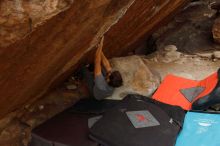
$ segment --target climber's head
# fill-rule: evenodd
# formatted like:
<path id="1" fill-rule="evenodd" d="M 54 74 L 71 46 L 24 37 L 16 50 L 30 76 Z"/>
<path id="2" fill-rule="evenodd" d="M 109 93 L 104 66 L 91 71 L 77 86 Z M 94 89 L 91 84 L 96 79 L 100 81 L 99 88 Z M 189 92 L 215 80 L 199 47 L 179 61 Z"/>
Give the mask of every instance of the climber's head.
<path id="1" fill-rule="evenodd" d="M 117 87 L 115 88 L 122 86 L 123 84 L 122 76 L 121 75 L 119 71 L 114 71 L 110 73 L 108 79 L 109 77 L 108 82 L 108 84 L 113 87 Z"/>

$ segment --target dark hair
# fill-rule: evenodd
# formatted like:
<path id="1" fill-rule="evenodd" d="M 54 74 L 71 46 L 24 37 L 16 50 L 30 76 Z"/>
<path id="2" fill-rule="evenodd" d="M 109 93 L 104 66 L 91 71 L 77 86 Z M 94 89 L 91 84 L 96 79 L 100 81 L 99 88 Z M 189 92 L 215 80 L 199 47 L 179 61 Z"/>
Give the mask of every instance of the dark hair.
<path id="1" fill-rule="evenodd" d="M 119 71 L 114 71 L 114 73 L 113 71 L 109 77 L 109 85 L 113 87 L 118 87 L 122 86 L 123 82 L 122 77 Z"/>

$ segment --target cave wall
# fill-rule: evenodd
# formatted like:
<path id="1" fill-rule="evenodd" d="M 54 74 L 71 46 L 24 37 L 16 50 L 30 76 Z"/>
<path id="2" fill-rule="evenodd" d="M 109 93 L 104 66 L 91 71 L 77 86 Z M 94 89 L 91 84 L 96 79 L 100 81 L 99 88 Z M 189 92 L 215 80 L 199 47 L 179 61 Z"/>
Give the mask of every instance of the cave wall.
<path id="1" fill-rule="evenodd" d="M 49 89 L 64 80 L 74 69 L 76 64 L 84 57 L 88 58 L 93 55 L 86 54 L 95 47 L 101 37 L 107 32 L 105 36 L 105 52 L 109 57 L 123 54 L 124 52 L 134 48 L 139 41 L 151 32 L 169 16 L 185 3 L 185 0 L 168 0 L 164 1 L 160 0 L 91 0 L 75 0 L 69 4 L 67 9 L 63 8 L 48 15 L 45 14 L 46 18 L 52 17 L 45 22 L 44 23 L 44 17 L 36 22 L 36 28 L 17 37 L 4 46 L 0 46 L 0 96 L 0 117 L 11 111 L 22 106 L 28 101 L 32 101 L 42 96 Z"/>

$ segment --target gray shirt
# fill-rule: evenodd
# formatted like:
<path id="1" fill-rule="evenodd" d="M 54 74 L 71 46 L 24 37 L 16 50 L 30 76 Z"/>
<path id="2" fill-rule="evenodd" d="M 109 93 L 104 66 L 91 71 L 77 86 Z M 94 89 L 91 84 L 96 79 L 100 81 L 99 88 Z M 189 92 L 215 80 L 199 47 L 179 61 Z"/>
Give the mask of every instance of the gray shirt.
<path id="1" fill-rule="evenodd" d="M 100 75 L 95 77 L 95 81 L 94 79 L 95 84 L 93 88 L 93 92 L 94 96 L 97 100 L 100 100 L 112 95 L 114 90 L 114 88 L 108 85 L 108 84 L 105 79 L 103 75 L 102 74 Z"/>

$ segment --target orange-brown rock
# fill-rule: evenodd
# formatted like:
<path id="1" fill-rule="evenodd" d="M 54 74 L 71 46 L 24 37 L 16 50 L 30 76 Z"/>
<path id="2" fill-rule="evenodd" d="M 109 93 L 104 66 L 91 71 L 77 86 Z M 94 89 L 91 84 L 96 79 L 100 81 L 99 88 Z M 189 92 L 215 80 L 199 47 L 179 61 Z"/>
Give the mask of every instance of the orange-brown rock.
<path id="1" fill-rule="evenodd" d="M 147 0 L 82 0 L 74 0 L 69 9 L 62 12 L 53 17 L 46 22 L 39 26 L 30 34 L 24 38 L 9 46 L 0 48 L 0 102 L 0 117 L 9 112 L 18 108 L 28 101 L 37 99 L 43 95 L 49 89 L 67 77 L 74 69 L 76 64 L 85 56 L 88 58 L 87 52 L 94 48 L 103 34 L 108 31 L 105 37 L 105 51 L 108 56 L 115 56 L 120 55 L 133 48 L 144 39 L 147 35 L 164 22 L 168 16 L 172 15 L 176 10 L 186 2 L 185 0 Z M 110 27 L 116 23 L 113 28 Z M 128 12 L 124 15 L 126 11 Z"/>
<path id="2" fill-rule="evenodd" d="M 60 13 L 46 22 L 46 23 L 40 26 L 28 36 L 14 44 L 9 46 L 6 48 L 0 48 L 0 87 L 1 85 L 0 94 L 0 116 L 19 107 L 29 100 L 38 98 L 39 97 L 48 90 L 54 80 L 59 76 L 63 69 L 69 68 L 68 62 L 73 59 L 75 61 L 71 65 L 76 64 L 83 55 L 86 52 L 95 46 L 99 40 L 100 37 L 122 16 L 132 3 L 135 0 L 82 0 L 75 0 L 68 10 Z"/>
<path id="3" fill-rule="evenodd" d="M 2 0 L 0 3 L 0 47 L 5 47 L 21 39 L 26 35 L 28 34 L 39 25 L 43 23 L 48 19 L 69 7 L 72 4 L 73 0 L 40 0 L 42 1 L 36 0 L 29 1 L 25 0 Z"/>
<path id="4" fill-rule="evenodd" d="M 117 24 L 115 25 L 107 32 L 106 37 L 107 38 L 105 44 L 107 51 L 108 56 L 120 56 L 133 49 L 145 41 L 146 41 L 147 36 L 150 34 L 159 27 L 171 19 L 173 15 L 174 16 L 176 11 L 180 9 L 188 0 L 136 0 L 132 6 L 131 6 L 127 12 Z"/>

